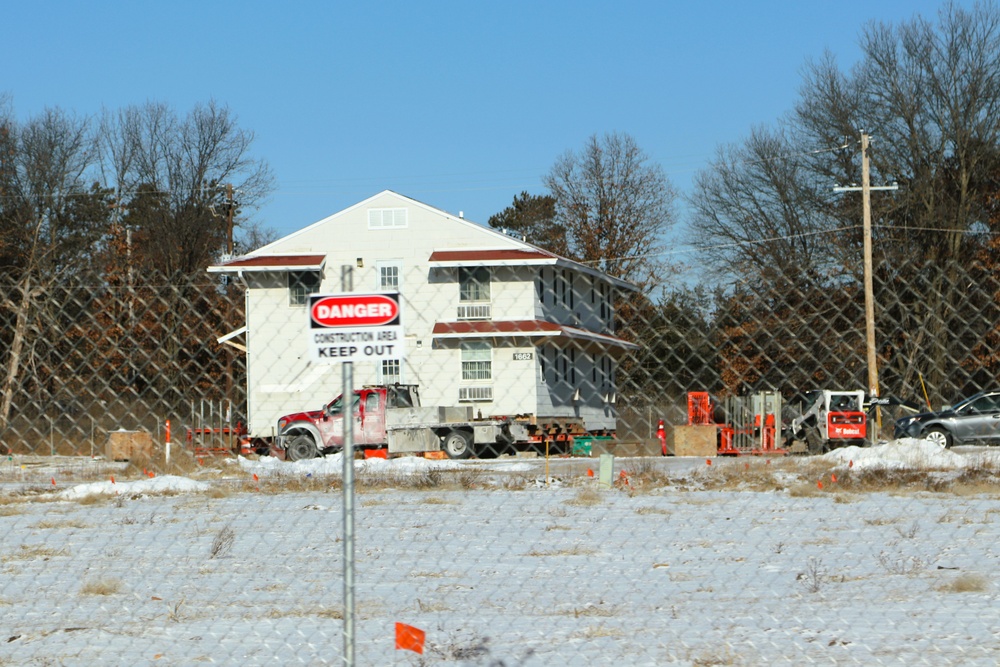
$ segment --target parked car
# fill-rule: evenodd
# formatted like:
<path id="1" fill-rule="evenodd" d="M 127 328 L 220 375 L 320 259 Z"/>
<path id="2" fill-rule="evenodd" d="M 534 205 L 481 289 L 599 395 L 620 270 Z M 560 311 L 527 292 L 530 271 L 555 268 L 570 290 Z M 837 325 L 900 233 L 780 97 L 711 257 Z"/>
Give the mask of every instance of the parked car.
<path id="1" fill-rule="evenodd" d="M 906 437 L 923 438 L 946 448 L 958 444 L 1000 444 L 1000 389 L 978 393 L 950 407 L 940 411 L 923 413 L 898 419 L 895 423 L 894 437 L 899 438 Z"/>

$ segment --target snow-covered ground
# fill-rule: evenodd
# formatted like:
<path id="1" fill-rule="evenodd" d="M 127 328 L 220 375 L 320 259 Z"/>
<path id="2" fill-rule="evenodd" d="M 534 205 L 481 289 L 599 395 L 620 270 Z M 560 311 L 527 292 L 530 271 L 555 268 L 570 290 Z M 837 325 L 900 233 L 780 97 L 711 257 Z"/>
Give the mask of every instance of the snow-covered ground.
<path id="1" fill-rule="evenodd" d="M 868 448 L 839 450 L 823 457 L 789 459 L 617 460 L 614 489 L 599 488 L 597 461 L 574 460 L 546 476 L 540 461 L 510 460 L 460 463 L 413 458 L 357 461 L 356 530 L 357 665 L 804 665 L 994 665 L 1000 662 L 1000 606 L 997 595 L 1000 525 L 997 454 L 989 450 L 944 451 L 921 441 L 905 440 Z M 219 471 L 188 476 L 131 475 L 109 463 L 96 479 L 74 483 L 56 475 L 66 467 L 0 466 L 0 558 L 0 665 L 309 665 L 342 664 L 342 460 L 336 456 L 310 462 L 239 461 Z M 424 655 L 394 649 L 394 626 L 399 621 L 426 631 Z"/>

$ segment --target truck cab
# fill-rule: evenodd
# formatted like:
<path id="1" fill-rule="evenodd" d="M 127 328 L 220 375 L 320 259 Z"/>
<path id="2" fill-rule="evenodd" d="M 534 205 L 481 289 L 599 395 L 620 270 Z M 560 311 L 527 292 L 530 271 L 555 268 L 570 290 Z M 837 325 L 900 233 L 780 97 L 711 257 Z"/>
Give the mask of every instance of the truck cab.
<path id="1" fill-rule="evenodd" d="M 345 421 L 345 399 L 342 394 L 318 410 L 295 413 L 283 416 L 278 421 L 276 446 L 286 459 L 293 461 L 311 458 L 341 449 L 344 445 Z M 386 409 L 416 407 L 420 405 L 418 389 L 416 385 L 395 384 L 382 386 L 366 386 L 353 392 L 347 411 L 353 434 L 353 444 L 361 448 L 382 446 L 387 442 L 386 425 Z"/>

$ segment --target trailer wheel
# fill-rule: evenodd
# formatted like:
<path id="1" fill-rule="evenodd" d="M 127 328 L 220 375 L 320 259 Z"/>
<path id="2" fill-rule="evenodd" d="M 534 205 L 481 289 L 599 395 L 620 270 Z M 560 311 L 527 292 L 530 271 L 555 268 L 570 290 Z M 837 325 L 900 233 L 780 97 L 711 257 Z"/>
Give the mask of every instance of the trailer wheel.
<path id="1" fill-rule="evenodd" d="M 443 442 L 443 448 L 449 458 L 454 459 L 463 459 L 468 458 L 472 455 L 471 438 L 468 434 L 462 431 L 453 430 L 446 435 Z"/>
<path id="2" fill-rule="evenodd" d="M 316 445 L 311 435 L 303 434 L 293 437 L 286 448 L 286 458 L 290 461 L 296 461 L 315 458 L 320 454 Z"/>

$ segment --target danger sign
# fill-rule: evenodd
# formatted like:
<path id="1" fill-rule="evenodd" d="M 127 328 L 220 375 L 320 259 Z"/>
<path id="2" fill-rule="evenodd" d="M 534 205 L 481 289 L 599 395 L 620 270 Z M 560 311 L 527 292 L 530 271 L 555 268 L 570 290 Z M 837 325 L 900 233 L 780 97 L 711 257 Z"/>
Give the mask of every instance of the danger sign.
<path id="1" fill-rule="evenodd" d="M 365 295 L 336 295 L 313 297 L 315 301 L 311 303 L 311 319 L 314 327 L 342 327 L 375 326 L 398 324 L 399 312 L 398 295 L 375 294 Z"/>
<path id="2" fill-rule="evenodd" d="M 363 294 L 348 293 L 321 295 L 310 295 L 309 313 L 310 323 L 308 334 L 312 360 L 321 363 L 331 363 L 393 359 L 403 359 L 403 329 L 401 325 L 399 294 L 395 291 Z"/>

